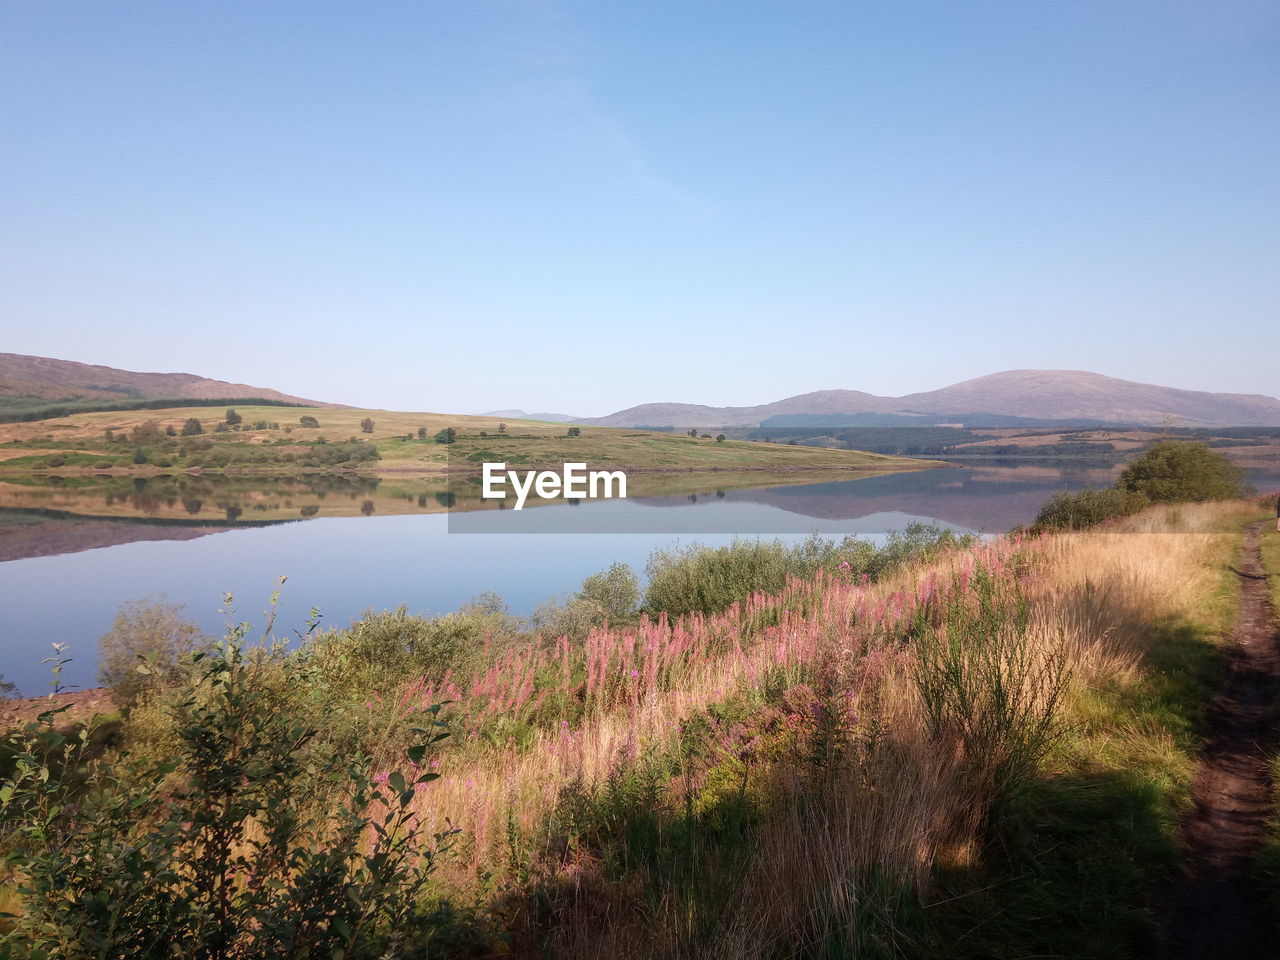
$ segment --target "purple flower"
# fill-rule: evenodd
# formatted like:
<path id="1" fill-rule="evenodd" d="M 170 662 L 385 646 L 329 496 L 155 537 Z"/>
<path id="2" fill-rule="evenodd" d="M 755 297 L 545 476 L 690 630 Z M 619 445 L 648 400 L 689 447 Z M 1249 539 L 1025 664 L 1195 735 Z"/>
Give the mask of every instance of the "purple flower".
<path id="1" fill-rule="evenodd" d="M 373 779 L 375 783 L 382 783 L 386 782 L 389 778 L 389 772 L 383 772 L 375 775 Z"/>

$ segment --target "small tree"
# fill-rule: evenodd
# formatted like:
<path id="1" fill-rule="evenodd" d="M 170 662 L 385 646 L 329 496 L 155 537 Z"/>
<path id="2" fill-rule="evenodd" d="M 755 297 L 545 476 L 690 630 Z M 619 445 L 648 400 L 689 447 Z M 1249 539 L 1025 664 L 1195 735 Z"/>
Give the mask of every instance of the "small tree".
<path id="1" fill-rule="evenodd" d="M 1242 476 L 1241 469 L 1206 444 L 1176 440 L 1161 440 L 1151 446 L 1142 456 L 1127 466 L 1115 485 L 1119 488 L 1141 494 L 1152 501 L 1160 503 L 1231 499 L 1241 496 Z"/>
<path id="2" fill-rule="evenodd" d="M 166 425 L 165 432 L 166 435 L 171 437 L 177 435 L 177 431 L 175 427 L 171 424 Z"/>
<path id="3" fill-rule="evenodd" d="M 181 432 L 182 436 L 191 436 L 200 435 L 204 432 L 201 422 L 195 418 L 188 418 L 183 425 Z"/>
<path id="4" fill-rule="evenodd" d="M 445 428 L 438 432 L 434 438 L 437 443 L 444 444 L 450 444 L 456 441 L 456 432 L 454 428 Z"/>
<path id="5" fill-rule="evenodd" d="M 319 427 L 319 422 L 314 416 L 308 415 L 304 415 L 299 418 L 299 422 L 302 427 L 317 428 Z"/>
<path id="6" fill-rule="evenodd" d="M 142 446 L 157 441 L 164 434 L 157 421 L 152 420 L 136 425 L 130 432 L 129 439 L 136 446 Z"/>
<path id="7" fill-rule="evenodd" d="M 363 433 L 374 433 L 374 421 L 370 418 L 365 417 L 361 422 L 361 429 Z"/>
<path id="8" fill-rule="evenodd" d="M 570 437 L 579 437 L 581 434 L 581 429 L 577 426 L 568 428 L 567 435 Z"/>
<path id="9" fill-rule="evenodd" d="M 499 423 L 498 428 L 498 433 L 502 434 L 506 432 L 507 426 L 505 423 Z"/>
<path id="10" fill-rule="evenodd" d="M 717 435 L 715 439 L 715 443 L 723 443 L 727 437 L 722 433 Z"/>
<path id="11" fill-rule="evenodd" d="M 614 563 L 608 570 L 588 577 L 584 580 L 576 599 L 595 604 L 606 619 L 615 624 L 627 622 L 637 617 L 640 597 L 638 579 L 630 566 L 624 563 Z"/>
<path id="12" fill-rule="evenodd" d="M 420 426 L 417 430 L 417 436 L 419 440 L 426 440 L 428 433 L 426 426 Z"/>
<path id="13" fill-rule="evenodd" d="M 132 705 L 153 689 L 178 680 L 183 665 L 192 652 L 207 641 L 197 625 L 185 618 L 183 603 L 132 601 L 121 607 L 110 630 L 99 639 L 99 681 L 111 689 L 113 701 L 120 707 Z"/>
<path id="14" fill-rule="evenodd" d="M 143 448 L 139 447 L 134 450 L 132 460 L 134 464 L 147 464 L 149 459 L 147 453 Z"/>
<path id="15" fill-rule="evenodd" d="M 225 416 L 225 422 L 229 425 L 237 425 L 241 423 L 243 418 L 233 409 L 228 409 Z"/>
<path id="16" fill-rule="evenodd" d="M 696 428 L 690 428 L 687 432 L 687 436 L 693 438 L 697 438 L 698 432 Z"/>

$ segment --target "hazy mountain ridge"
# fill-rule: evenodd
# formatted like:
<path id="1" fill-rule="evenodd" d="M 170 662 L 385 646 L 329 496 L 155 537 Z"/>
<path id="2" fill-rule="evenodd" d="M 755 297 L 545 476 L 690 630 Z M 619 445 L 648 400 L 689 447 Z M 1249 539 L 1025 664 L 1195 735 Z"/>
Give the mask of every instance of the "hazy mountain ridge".
<path id="1" fill-rule="evenodd" d="M 1167 420 L 1182 426 L 1280 426 L 1280 400 L 1262 395 L 1202 392 L 1133 382 L 1084 371 L 1013 370 L 972 379 L 935 390 L 896 397 L 882 397 L 855 390 L 822 390 L 756 406 L 724 407 L 675 403 L 646 403 L 602 417 L 579 420 L 584 424 L 625 427 L 756 427 L 769 418 L 782 415 L 845 415 L 868 414 L 922 415 L 963 415 L 982 414 L 1049 420 L 1087 420 L 1120 424 L 1162 424 Z"/>
<path id="2" fill-rule="evenodd" d="M 111 367 L 56 359 L 0 352 L 0 398 L 43 398 L 50 401 L 87 400 L 247 399 L 254 398 L 325 407 L 341 406 L 293 396 L 271 389 L 221 381 L 186 373 L 160 373 L 129 371 Z"/>
<path id="3" fill-rule="evenodd" d="M 529 413 L 519 409 L 503 409 L 483 412 L 480 416 L 505 417 L 513 419 L 523 419 L 548 422 L 580 422 L 582 418 L 558 413 L 544 412 Z"/>

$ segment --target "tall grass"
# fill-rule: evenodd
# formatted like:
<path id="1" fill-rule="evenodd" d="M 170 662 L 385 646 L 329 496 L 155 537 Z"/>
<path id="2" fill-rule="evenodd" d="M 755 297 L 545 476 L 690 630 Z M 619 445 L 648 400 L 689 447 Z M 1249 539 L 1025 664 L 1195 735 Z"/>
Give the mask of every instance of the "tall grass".
<path id="1" fill-rule="evenodd" d="M 1044 822 L 1047 795 L 1106 824 L 1108 843 L 1156 862 L 1186 790 L 1194 742 L 1193 685 L 1168 678 L 1212 663 L 1211 627 L 1183 635 L 1213 605 L 1231 535 L 1220 532 L 1252 509 L 1246 505 L 1190 505 L 1152 510 L 1099 530 L 976 544 L 907 537 L 881 561 L 858 555 L 859 547 L 693 551 L 659 559 L 643 615 L 601 620 L 580 635 L 524 636 L 493 610 L 468 615 L 494 618 L 461 660 L 435 656 L 457 638 L 393 613 L 293 654 L 315 675 L 300 689 L 283 682 L 285 661 L 262 667 L 282 713 L 305 719 L 321 751 L 354 744 L 370 758 L 369 775 L 381 783 L 418 774 L 404 753 L 406 725 L 435 703 L 453 735 L 425 765 L 439 779 L 407 800 L 406 810 L 423 838 L 459 830 L 422 889 L 423 904 L 448 904 L 428 933 L 450 955 L 671 957 L 936 956 L 988 955 L 998 939 L 1046 948 L 1045 940 L 1099 930 L 1091 942 L 1125 944 L 1126 907 L 1068 916 L 1054 904 L 1089 885 L 1139 910 L 1142 873 L 1070 875 L 1059 850 L 1010 829 L 1013 822 Z M 1054 827 L 1082 850 L 1098 839 L 1085 815 Z M 1016 875 L 1019 892 L 1002 906 L 984 892 Z M 666 610 L 695 582 L 708 587 L 679 614 Z M 155 702 L 139 705 L 129 723 L 161 722 Z M 1100 791 L 1128 820 L 1083 802 Z M 1153 825 L 1140 845 L 1134 832 L 1150 808 Z M 1034 909 L 1055 921 L 1036 924 Z"/>

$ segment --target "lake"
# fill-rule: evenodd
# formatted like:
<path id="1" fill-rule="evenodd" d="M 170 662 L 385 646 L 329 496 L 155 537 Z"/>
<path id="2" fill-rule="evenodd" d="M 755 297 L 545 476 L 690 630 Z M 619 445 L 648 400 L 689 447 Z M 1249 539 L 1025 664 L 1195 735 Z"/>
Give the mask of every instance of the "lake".
<path id="1" fill-rule="evenodd" d="M 50 478 L 44 485 L 0 484 L 0 598 L 6 613 L 0 644 L 0 673 L 31 696 L 46 690 L 48 670 L 41 663 L 55 642 L 67 644 L 72 659 L 63 681 L 83 687 L 96 685 L 95 645 L 124 601 L 160 597 L 185 603 L 187 614 L 211 634 L 224 630 L 223 594 L 235 595 L 235 620 L 260 624 L 276 579 L 285 575 L 277 634 L 302 627 L 311 608 L 320 608 L 324 624 L 343 624 L 367 609 L 406 605 L 411 611 L 448 612 L 485 590 L 499 593 L 514 613 L 529 613 L 539 602 L 574 591 L 585 577 L 621 560 L 641 573 L 652 550 L 695 541 L 715 546 L 741 536 L 857 535 L 877 539 L 914 521 L 936 523 L 961 532 L 995 534 L 1031 520 L 1045 500 L 1060 490 L 1110 483 L 1120 467 L 1030 460 L 976 464 L 844 481 L 752 488 L 739 478 L 696 476 L 666 484 L 662 495 L 474 512 L 448 510 L 448 494 L 399 479 L 321 483 L 204 480 L 202 489 L 116 480 L 102 488 Z M 1247 472 L 1258 489 L 1280 488 L 1280 468 Z"/>

